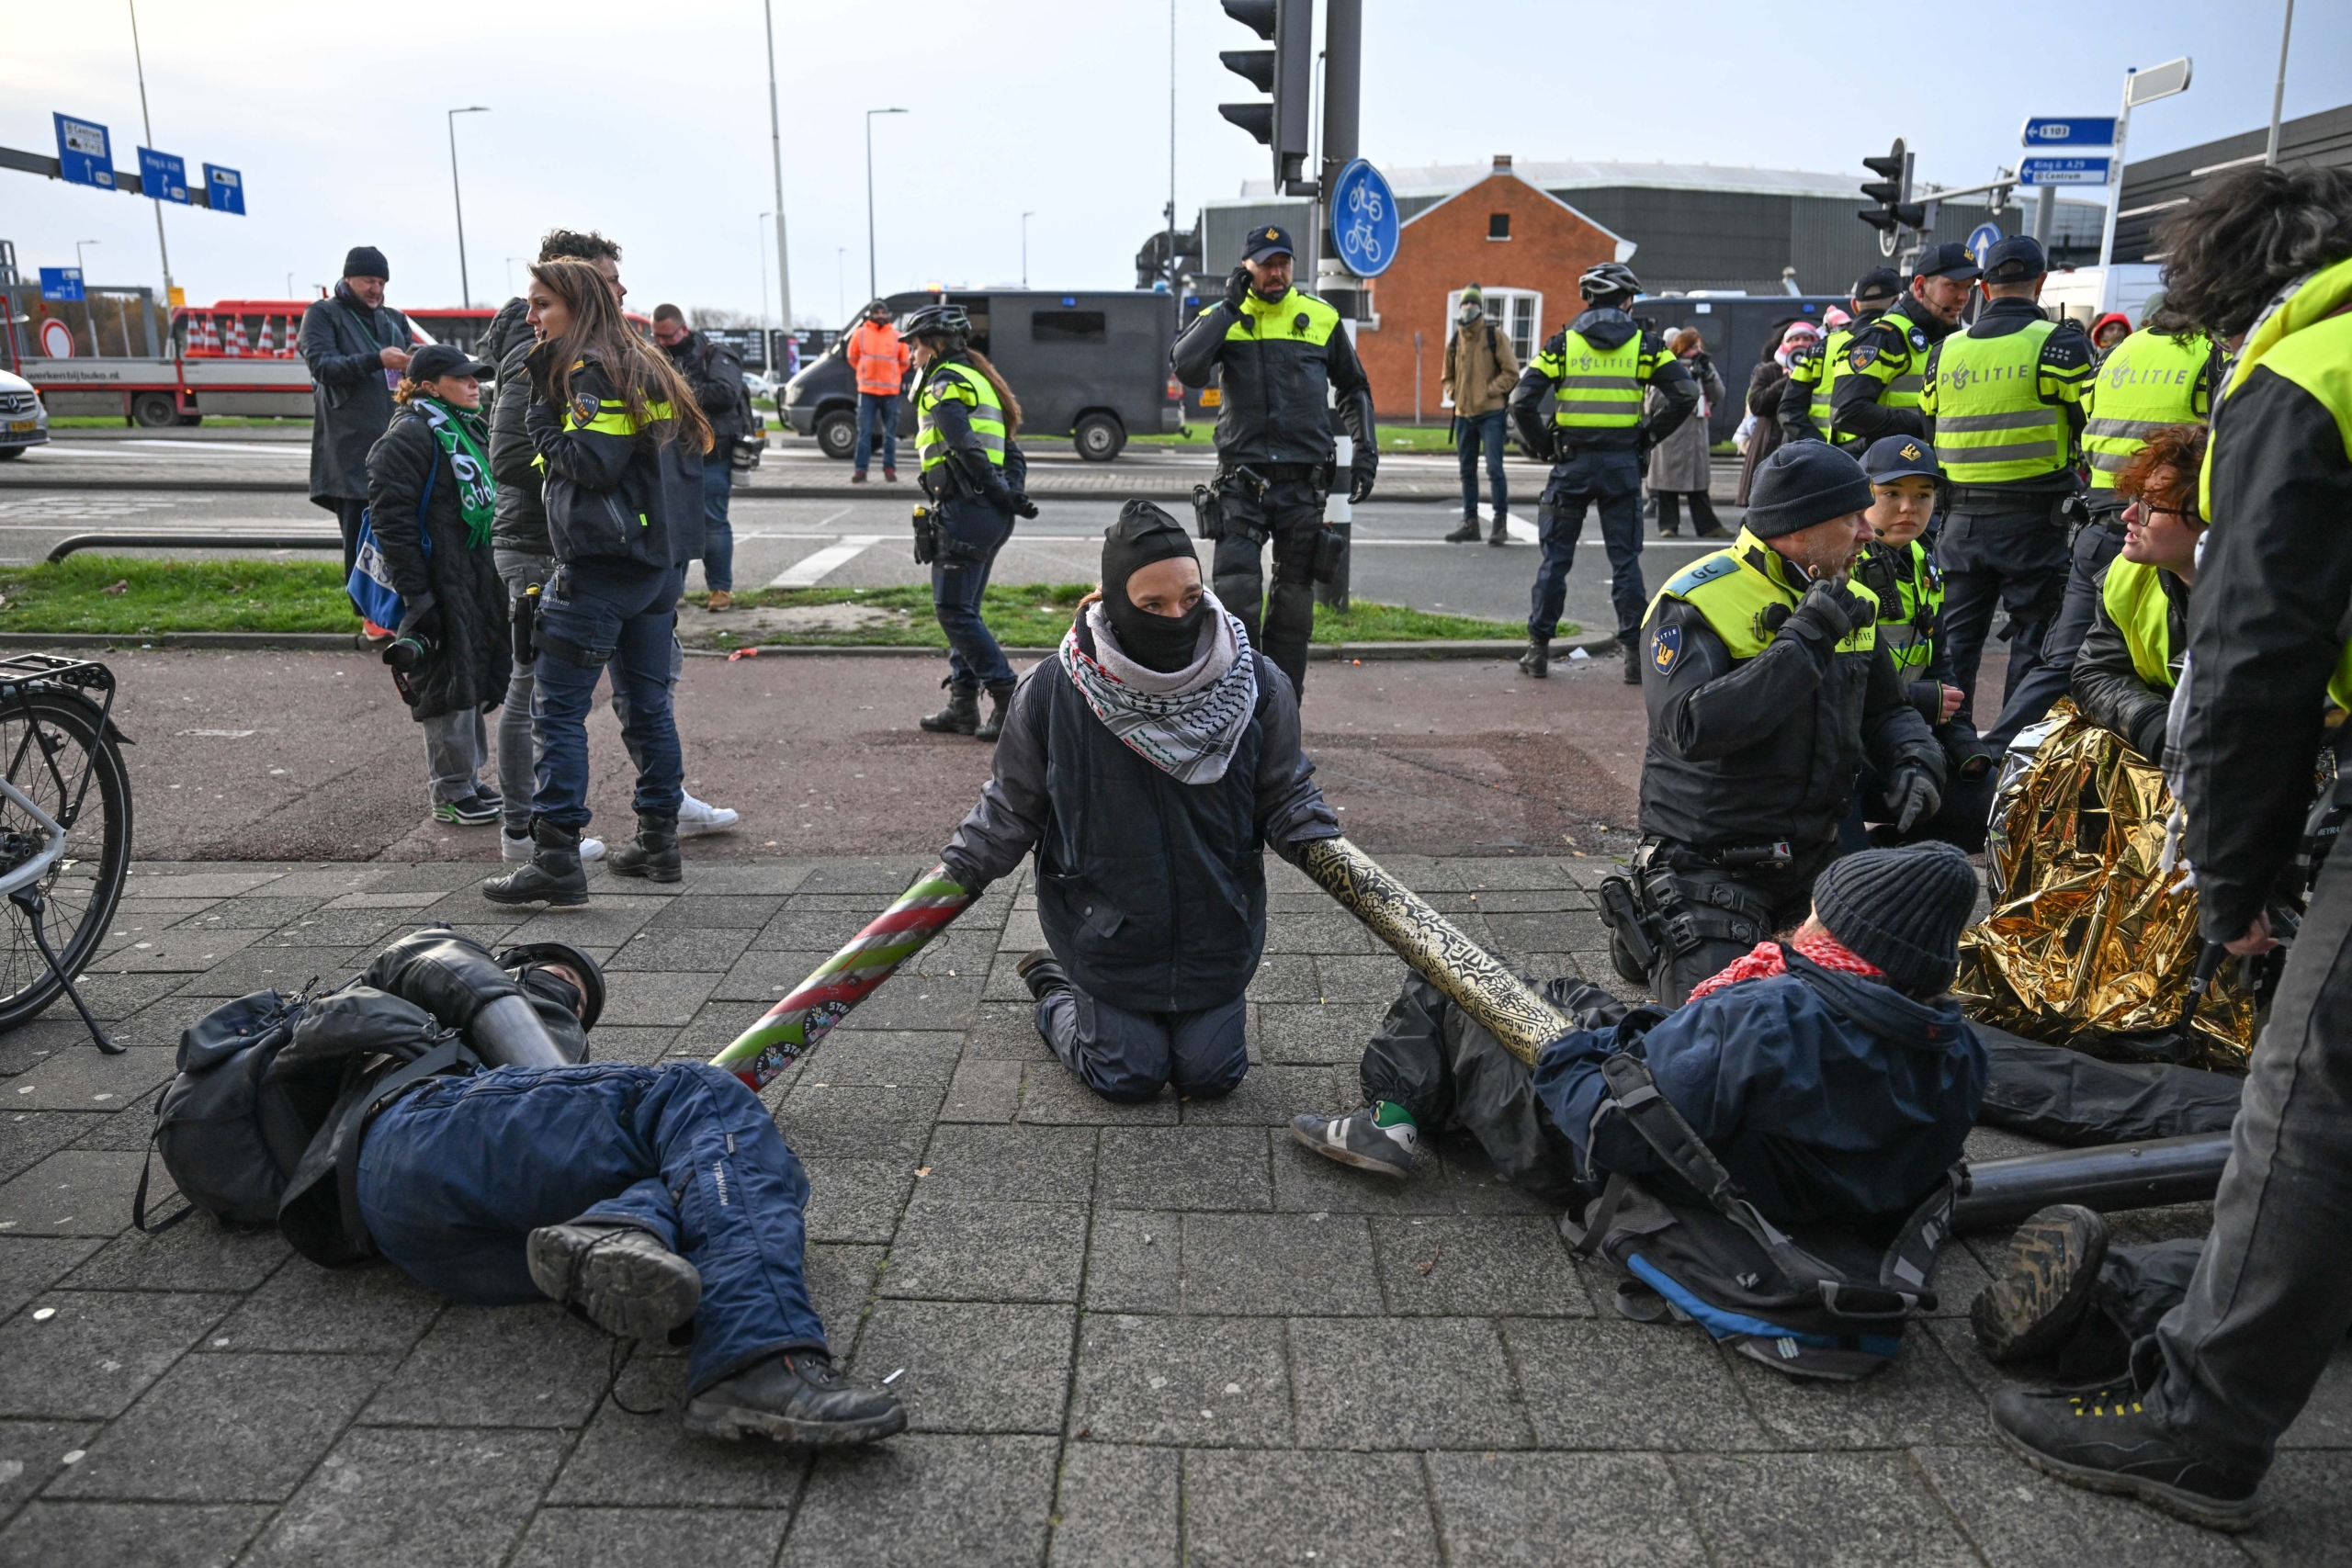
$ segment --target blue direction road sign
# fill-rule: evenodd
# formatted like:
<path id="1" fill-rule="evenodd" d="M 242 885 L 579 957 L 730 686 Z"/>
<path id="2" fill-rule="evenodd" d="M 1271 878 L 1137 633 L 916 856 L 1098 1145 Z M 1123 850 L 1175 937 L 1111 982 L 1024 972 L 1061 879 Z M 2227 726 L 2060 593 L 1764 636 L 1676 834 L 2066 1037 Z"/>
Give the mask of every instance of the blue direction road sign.
<path id="1" fill-rule="evenodd" d="M 1346 165 L 1334 182 L 1330 200 L 1332 241 L 1337 257 L 1360 277 L 1376 277 L 1393 263 L 1398 245 L 1399 222 L 1395 201 L 1387 182 L 1370 163 L 1358 158 Z"/>
<path id="2" fill-rule="evenodd" d="M 2027 146 L 2101 147 L 2114 145 L 2118 119 L 2114 117 L 2032 117 L 2024 123 L 2020 142 Z"/>
<path id="3" fill-rule="evenodd" d="M 1984 222 L 1973 230 L 1965 242 L 1966 247 L 1980 267 L 1984 266 L 1990 248 L 2004 237 L 2004 231 L 1996 223 Z"/>
<path id="4" fill-rule="evenodd" d="M 104 125 L 53 112 L 62 178 L 68 182 L 110 189 L 116 188 L 107 129 Z"/>
<path id="5" fill-rule="evenodd" d="M 2041 157 L 2022 159 L 2018 171 L 2019 182 L 2030 186 L 2103 186 L 2109 183 L 2112 159 L 2101 157 Z"/>
<path id="6" fill-rule="evenodd" d="M 187 204 L 191 202 L 187 184 L 185 163 L 180 157 L 141 147 L 138 151 L 142 193 L 152 198 Z"/>
<path id="7" fill-rule="evenodd" d="M 237 215 L 245 215 L 244 190 L 241 173 L 233 169 L 205 164 L 204 167 L 209 202 L 212 209 Z"/>
<path id="8" fill-rule="evenodd" d="M 77 267 L 41 267 L 40 273 L 41 298 L 47 301 L 62 302 L 80 301 L 85 299 L 81 270 Z"/>

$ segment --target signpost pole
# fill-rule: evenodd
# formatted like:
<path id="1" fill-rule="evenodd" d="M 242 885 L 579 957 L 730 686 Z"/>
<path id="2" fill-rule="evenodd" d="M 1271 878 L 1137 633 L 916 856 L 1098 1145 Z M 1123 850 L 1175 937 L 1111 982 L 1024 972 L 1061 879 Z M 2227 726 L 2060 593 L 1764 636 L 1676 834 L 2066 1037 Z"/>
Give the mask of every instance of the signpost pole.
<path id="1" fill-rule="evenodd" d="M 1362 0 L 1327 0 L 1321 168 L 1317 171 L 1317 249 L 1321 252 L 1327 225 L 1334 231 L 1329 250 L 1317 264 L 1317 291 L 1342 297 L 1332 300 L 1342 317 L 1340 329 L 1354 344 L 1363 293 L 1341 255 L 1335 233 L 1341 218 L 1334 195 L 1340 173 L 1358 157 L 1362 19 Z M 1333 490 L 1326 501 L 1325 525 L 1341 540 L 1336 567 L 1329 581 L 1317 582 L 1315 599 L 1344 614 L 1350 604 L 1352 508 L 1349 494 L 1354 453 L 1351 437 L 1343 432 L 1337 435 Z"/>
<path id="2" fill-rule="evenodd" d="M 162 211 L 164 198 L 156 192 L 145 191 L 153 202 L 164 288 L 165 321 L 169 321 L 169 309 L 177 302 L 173 282 Z M 147 145 L 154 145 L 143 73 L 143 58 L 137 27 L 135 0 L 128 0 L 134 51 L 134 60 L 141 104 L 142 124 Z"/>
<path id="3" fill-rule="evenodd" d="M 2103 220 L 2098 263 L 2102 272 L 2100 308 L 2101 314 L 2110 310 L 2115 293 L 2112 257 L 2121 197 L 2129 120 L 2132 107 L 2132 78 L 2136 73 L 2128 70 L 2114 135 L 2109 197 Z"/>

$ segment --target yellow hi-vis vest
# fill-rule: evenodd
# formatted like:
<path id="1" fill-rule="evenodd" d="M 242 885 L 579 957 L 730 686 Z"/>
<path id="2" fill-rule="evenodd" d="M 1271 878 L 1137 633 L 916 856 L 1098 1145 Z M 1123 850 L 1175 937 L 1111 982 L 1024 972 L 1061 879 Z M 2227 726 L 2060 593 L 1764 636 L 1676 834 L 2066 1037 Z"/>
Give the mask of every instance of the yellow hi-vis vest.
<path id="1" fill-rule="evenodd" d="M 2202 423 L 2203 377 L 2211 356 L 2211 339 L 2200 333 L 2177 338 L 2143 328 L 2131 334 L 2108 355 L 2086 389 L 2084 400 L 2087 417 L 2083 444 L 2092 464 L 2091 489 L 2113 491 L 2119 475 L 2158 430 L 2167 425 Z"/>
<path id="2" fill-rule="evenodd" d="M 969 426 L 994 467 L 1001 468 L 1005 462 L 1007 436 L 1003 407 L 990 380 L 973 367 L 948 360 L 936 363 L 925 373 L 917 403 L 918 416 L 917 445 L 921 471 L 927 473 L 949 457 L 945 438 L 938 430 L 933 414 L 940 402 L 951 398 L 967 405 Z"/>
<path id="3" fill-rule="evenodd" d="M 1948 481 L 1955 485 L 1990 484 L 2032 479 L 2067 467 L 2069 459 L 2069 430 L 2063 406 L 2042 400 L 2041 351 L 2055 324 L 2039 320 L 2001 336 L 1978 337 L 1959 332 L 1942 340 L 1936 373 L 1922 404 L 1933 418 L 1936 456 Z"/>
<path id="4" fill-rule="evenodd" d="M 2224 399 L 2241 386 L 2258 364 L 2301 388 L 2332 413 L 2348 451 L 2352 453 L 2352 258 L 2318 271 L 2304 280 L 2291 296 L 2247 335 L 2221 396 Z M 2352 711 L 2352 646 L 2346 647 L 2327 686 L 2330 702 Z M 2210 443 L 2200 477 L 2200 508 L 2210 522 L 2215 519 L 2211 493 L 2212 449 Z"/>
<path id="5" fill-rule="evenodd" d="M 1281 299 L 1269 304 L 1253 290 L 1245 294 L 1243 305 L 1226 334 L 1227 341 L 1261 342 L 1297 341 L 1320 347 L 1340 330 L 1342 319 L 1336 309 L 1317 297 L 1295 287 Z M 1204 315 L 1216 307 L 1213 305 L 1200 312 Z"/>
<path id="6" fill-rule="evenodd" d="M 2118 558 L 2108 568 L 2100 589 L 2103 606 L 2121 636 L 2130 653 L 2135 672 L 2154 690 L 2170 691 L 2177 684 L 2179 651 L 2172 648 L 2169 623 L 2170 602 L 2160 576 L 2162 568 Z"/>
<path id="7" fill-rule="evenodd" d="M 1828 332 L 1813 351 L 1792 357 L 1790 378 L 1808 388 L 1809 418 L 1825 439 L 1832 439 L 1831 395 L 1838 364 L 1842 362 L 1853 333 L 1854 322 Z"/>
<path id="8" fill-rule="evenodd" d="M 1878 642 L 1889 650 L 1899 679 L 1906 687 L 1924 673 L 1934 656 L 1934 640 L 1945 597 L 1945 586 L 1932 553 L 1917 538 L 1898 548 L 1908 569 L 1897 572 L 1895 603 L 1882 604 Z M 1876 545 L 1873 550 L 1886 551 L 1890 547 Z"/>
<path id="9" fill-rule="evenodd" d="M 1670 579 L 1653 600 L 1644 618 L 1646 625 L 1663 598 L 1673 597 L 1697 608 L 1734 659 L 1743 660 L 1758 655 L 1772 640 L 1780 628 L 1765 625 L 1765 613 L 1776 604 L 1792 610 L 1810 585 L 1786 558 L 1743 528 L 1731 546 L 1708 555 Z M 1878 624 L 1874 615 L 1837 645 L 1835 652 L 1870 651 L 1877 647 Z M 1876 594 L 1860 581 L 1849 581 L 1848 590 L 1876 610 Z M 1651 657 L 1669 666 L 1681 650 L 1660 646 L 1653 637 Z"/>
<path id="10" fill-rule="evenodd" d="M 1574 429 L 1626 429 L 1640 423 L 1645 382 L 1668 356 L 1661 350 L 1645 350 L 1643 333 L 1638 329 L 1615 350 L 1601 350 L 1573 331 L 1564 331 L 1559 350 L 1546 348 L 1537 355 L 1532 367 L 1554 384 L 1555 400 L 1555 425 Z"/>

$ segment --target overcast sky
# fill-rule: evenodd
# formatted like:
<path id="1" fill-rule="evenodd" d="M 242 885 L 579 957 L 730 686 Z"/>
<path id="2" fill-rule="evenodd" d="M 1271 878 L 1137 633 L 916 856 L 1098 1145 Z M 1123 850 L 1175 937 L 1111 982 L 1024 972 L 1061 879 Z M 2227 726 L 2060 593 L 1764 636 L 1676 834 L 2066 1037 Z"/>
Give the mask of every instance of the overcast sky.
<path id="1" fill-rule="evenodd" d="M 481 103 L 493 111 L 458 120 L 471 287 L 480 303 L 503 299 L 548 226 L 597 227 L 623 243 L 633 302 L 755 309 L 775 310 L 768 107 L 760 0 L 347 3 L 340 0 L 146 0 L 139 14 L 159 149 L 243 170 L 250 216 L 166 209 L 174 274 L 194 301 L 300 294 L 334 278 L 348 244 L 375 243 L 390 255 L 393 303 L 455 304 L 459 280 L 445 109 Z M 2191 90 L 2139 111 L 2131 152 L 2148 155 L 2264 125 L 2269 111 L 2283 0 L 2013 0 L 1879 7 L 1883 27 L 1853 26 L 1871 8 L 1686 2 L 1634 8 L 1506 0 L 1473 6 L 1367 0 L 1362 151 L 1386 163 L 1566 158 L 1688 161 L 1850 172 L 1898 133 L 1911 140 L 1922 178 L 1972 185 L 2015 159 L 2026 114 L 2112 114 L 2125 68 L 2193 56 Z M 1131 288 L 1133 253 L 1160 220 L 1170 180 L 1170 9 L 1164 0 L 991 0 L 989 5 L 775 0 L 794 314 L 831 322 L 868 296 L 863 110 L 904 106 L 912 113 L 874 120 L 876 262 L 881 289 L 1017 281 L 1027 210 L 1030 279 L 1038 287 Z M 108 124 L 118 167 L 135 169 L 141 118 L 126 0 L 14 1 L 0 53 L 0 145 L 54 155 L 53 109 Z M 1216 55 L 1258 44 L 1212 0 L 1176 0 L 1175 180 L 1180 215 L 1265 173 L 1266 153 L 1214 107 L 1253 94 Z M 82 239 L 93 283 L 158 283 L 155 229 L 149 202 L 0 170 L 0 237 L 15 241 L 20 267 L 69 265 Z M 2343 103 L 2352 72 L 2352 0 L 2301 0 L 2285 99 L 2289 118 Z"/>

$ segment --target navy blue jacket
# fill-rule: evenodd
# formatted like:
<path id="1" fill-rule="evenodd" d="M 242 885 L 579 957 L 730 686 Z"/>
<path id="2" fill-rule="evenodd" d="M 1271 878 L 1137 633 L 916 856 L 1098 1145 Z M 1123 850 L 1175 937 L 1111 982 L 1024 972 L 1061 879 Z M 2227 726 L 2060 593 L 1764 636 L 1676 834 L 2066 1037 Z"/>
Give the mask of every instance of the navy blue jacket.
<path id="1" fill-rule="evenodd" d="M 1923 1004 L 1881 983 L 1821 968 L 1792 954 L 1798 973 L 1736 983 L 1662 1017 L 1640 1009 L 1609 1030 L 1577 1030 L 1548 1045 L 1534 1068 L 1535 1092 L 1587 1171 L 1657 1178 L 1666 1170 L 1650 1146 L 1620 1112 L 1594 1113 L 1609 1095 L 1600 1069 L 1604 1058 L 1623 1049 L 1644 1056 L 1659 1088 L 1765 1215 L 1782 1225 L 1829 1224 L 1876 1232 L 1901 1221 L 1959 1158 L 1988 1080 L 1984 1050 L 1951 998 Z"/>

